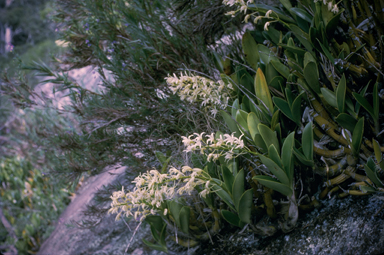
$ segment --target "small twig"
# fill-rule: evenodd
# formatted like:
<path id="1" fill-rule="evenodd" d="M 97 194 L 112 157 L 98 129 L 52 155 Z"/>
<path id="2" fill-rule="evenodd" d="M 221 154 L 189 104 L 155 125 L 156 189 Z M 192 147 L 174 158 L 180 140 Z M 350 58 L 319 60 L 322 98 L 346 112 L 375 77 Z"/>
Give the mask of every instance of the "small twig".
<path id="1" fill-rule="evenodd" d="M 124 253 L 125 254 L 126 254 L 134 237 L 136 233 L 140 226 L 141 226 L 142 222 L 140 222 L 134 231 L 132 236 L 130 240 Z"/>

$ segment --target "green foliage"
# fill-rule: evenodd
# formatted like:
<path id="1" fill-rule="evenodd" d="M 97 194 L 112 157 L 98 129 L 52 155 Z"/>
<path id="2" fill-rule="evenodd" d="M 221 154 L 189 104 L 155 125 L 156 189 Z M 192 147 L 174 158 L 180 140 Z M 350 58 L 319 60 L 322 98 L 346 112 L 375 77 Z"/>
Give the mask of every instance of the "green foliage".
<path id="1" fill-rule="evenodd" d="M 248 14 L 245 19 L 255 18 L 254 31 L 245 32 L 240 42 L 233 39 L 231 46 L 220 45 L 226 55 L 211 51 L 201 33 L 193 34 L 188 19 L 177 19 L 179 14 L 172 1 L 133 1 L 128 4 L 123 0 L 89 1 L 62 0 L 56 19 L 69 28 L 62 31 L 63 38 L 69 42 L 69 52 L 61 62 L 72 68 L 94 65 L 103 79 L 102 92 L 92 91 L 70 80 L 61 66 L 52 68 L 42 64 L 23 66 L 24 70 L 33 70 L 57 85 L 57 91 L 66 91 L 72 101 L 71 110 L 80 116 L 80 133 L 67 135 L 64 130 L 59 130 L 56 138 L 48 137 L 48 144 L 59 144 L 61 162 L 66 163 L 55 169 L 75 177 L 86 170 L 96 174 L 106 166 L 129 159 L 129 165 L 139 161 L 130 153 L 140 149 L 145 155 L 137 165 L 140 170 L 159 164 L 153 162 L 154 154 L 161 163 L 161 174 L 166 174 L 171 164 L 182 165 L 178 145 L 181 135 L 188 152 L 195 153 L 186 162 L 205 176 L 194 188 L 197 193 L 151 205 L 151 216 L 147 218 L 155 243 L 144 241 L 150 247 L 167 252 L 165 236 L 168 232 L 174 234 L 174 225 L 179 229 L 177 243 L 188 247 L 200 240 L 205 240 L 220 230 L 219 217 L 239 228 L 248 224 L 255 233 L 262 235 L 274 235 L 275 228 L 258 226 L 260 217 L 266 214 L 274 219 L 281 214 L 279 228 L 284 232 L 290 232 L 296 225 L 303 196 L 313 196 L 318 188 L 302 186 L 309 182 L 306 178 L 316 172 L 327 186 L 341 187 L 340 197 L 350 194 L 361 195 L 383 191 L 382 128 L 380 109 L 383 103 L 379 91 L 382 87 L 383 71 L 382 14 L 374 12 L 384 7 L 379 0 L 359 1 L 352 5 L 346 2 L 301 1 L 280 0 L 281 5 L 277 7 L 247 2 Z M 164 78 L 178 70 L 193 71 L 220 78 L 226 83 L 236 87 L 234 98 L 230 98 L 227 109 L 220 110 L 221 118 L 209 118 L 194 105 L 181 100 L 171 93 L 164 82 Z M 25 93 L 21 96 L 13 91 L 15 87 L 10 80 L 1 89 L 24 107 L 36 103 Z M 187 176 L 182 174 L 173 181 L 179 184 L 196 177 Z M 209 189 L 210 194 L 199 199 L 193 195 Z M 120 133 L 115 130 L 132 128 L 130 132 Z M 372 19 L 377 30 L 366 24 Z M 361 87 L 373 81 L 375 86 Z M 166 156 L 160 151 L 173 151 Z M 359 184 L 351 183 L 353 179 L 359 180 Z M 364 164 L 364 172 L 357 164 Z M 237 9 L 231 15 L 243 12 Z M 199 85 L 191 81 L 190 87 Z M 210 19 L 214 27 L 219 25 Z M 109 81 L 108 72 L 114 78 Z M 276 207 L 274 201 L 282 201 Z M 241 42 L 243 52 L 238 50 Z M 74 14 L 72 6 L 77 6 Z"/>
<path id="2" fill-rule="evenodd" d="M 0 191 L 2 199 L 1 204 L 2 212 L 10 226 L 0 225 L 1 238 L 0 242 L 3 247 L 15 247 L 20 254 L 29 254 L 37 251 L 42 243 L 49 235 L 54 228 L 55 222 L 62 211 L 69 202 L 70 191 L 65 189 L 65 185 L 56 183 L 45 174 L 33 167 L 30 162 L 17 158 L 3 158 L 0 162 L 0 181 L 2 184 Z"/>

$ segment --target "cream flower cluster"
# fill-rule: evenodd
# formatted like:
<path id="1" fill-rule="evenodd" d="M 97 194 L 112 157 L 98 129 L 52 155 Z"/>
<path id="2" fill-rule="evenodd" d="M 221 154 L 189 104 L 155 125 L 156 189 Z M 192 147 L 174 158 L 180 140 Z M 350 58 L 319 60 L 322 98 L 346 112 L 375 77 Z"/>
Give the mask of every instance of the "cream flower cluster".
<path id="1" fill-rule="evenodd" d="M 239 7 L 237 10 L 228 12 L 224 15 L 231 15 L 233 18 L 237 12 L 244 12 L 244 14 L 246 14 L 248 9 L 248 4 L 253 3 L 254 3 L 254 0 L 250 0 L 246 2 L 243 0 L 223 0 L 223 4 L 226 5 L 231 6 L 235 5 Z M 265 16 L 259 15 L 258 16 L 258 12 L 254 12 L 246 15 L 244 19 L 245 24 L 246 22 L 247 24 L 249 20 L 252 16 L 254 18 L 253 21 L 256 25 L 259 20 L 266 18 L 272 19 L 273 18 L 269 16 L 274 12 L 270 9 L 266 14 Z M 333 4 L 333 0 L 314 0 L 315 3 L 319 1 L 328 6 L 328 10 L 336 14 L 339 12 L 339 8 L 338 8 L 337 4 Z M 276 22 L 277 20 L 275 21 L 270 21 L 265 23 L 264 30 L 268 31 L 268 27 L 272 22 Z"/>
<path id="2" fill-rule="evenodd" d="M 238 11 L 242 12 L 243 11 L 245 15 L 246 13 L 248 8 L 248 4 L 254 2 L 254 0 L 248 0 L 245 4 L 245 1 L 243 0 L 223 0 L 223 4 L 225 5 L 232 6 L 236 4 L 237 5 L 241 7 L 238 10 L 234 11 L 227 12 L 226 15 L 231 15 L 233 18 Z"/>
<path id="3" fill-rule="evenodd" d="M 253 3 L 254 3 L 254 0 L 250 0 L 246 2 L 243 0 L 223 0 L 223 4 L 230 6 L 236 5 L 241 7 L 237 9 L 238 10 L 228 12 L 224 15 L 231 15 L 233 18 L 237 12 L 241 12 L 243 11 L 245 15 L 248 9 L 248 4 Z M 254 18 L 253 21 L 256 25 L 259 20 L 260 20 L 264 18 L 272 19 L 274 18 L 269 15 L 273 13 L 273 12 L 274 11 L 270 10 L 266 12 L 265 16 L 258 15 L 258 12 L 254 12 L 246 15 L 244 19 L 245 24 L 246 22 L 247 24 L 249 20 L 252 16 Z M 264 30 L 268 31 L 268 26 L 273 22 L 277 22 L 275 21 L 270 21 L 265 23 Z"/>
<path id="4" fill-rule="evenodd" d="M 160 212 L 166 215 L 167 213 L 167 209 L 164 205 L 164 201 L 172 199 L 176 197 L 174 196 L 188 194 L 189 196 L 196 186 L 201 185 L 205 187 L 199 194 L 204 198 L 210 191 L 209 186 L 210 180 L 210 176 L 200 168 L 192 168 L 188 166 L 184 166 L 181 170 L 172 167 L 167 174 L 162 174 L 156 170 L 151 170 L 136 177 L 132 183 L 135 183 L 135 188 L 131 191 L 125 192 L 123 187 L 121 191 L 115 191 L 111 197 L 112 200 L 111 207 L 108 212 L 112 214 L 117 214 L 116 219 L 117 221 L 123 214 L 127 217 L 132 216 L 137 220 L 143 221 L 147 215 L 154 215 Z"/>
<path id="5" fill-rule="evenodd" d="M 328 10 L 334 13 L 335 14 L 337 14 L 339 12 L 339 8 L 338 8 L 337 4 L 333 4 L 333 1 L 331 0 L 332 1 L 324 0 L 314 0 L 315 3 L 321 1 L 319 2 L 323 2 L 323 4 L 328 6 Z"/>
<path id="6" fill-rule="evenodd" d="M 226 85 L 222 80 L 215 82 L 209 79 L 199 76 L 189 76 L 186 74 L 181 73 L 179 78 L 174 74 L 173 76 L 169 76 L 165 78 L 167 83 L 174 94 L 178 93 L 181 99 L 181 100 L 185 100 L 191 103 L 193 102 L 197 102 L 201 103 L 201 106 L 210 111 L 212 115 L 216 116 L 216 115 L 220 109 L 224 109 L 228 106 L 228 102 L 230 97 L 230 93 L 233 89 L 231 84 Z"/>
<path id="7" fill-rule="evenodd" d="M 185 152 L 189 152 L 199 150 L 203 154 L 207 154 L 207 162 L 218 160 L 220 156 L 224 155 L 226 160 L 229 160 L 240 155 L 245 153 L 249 151 L 247 147 L 244 145 L 244 141 L 242 139 L 243 134 L 238 138 L 232 133 L 231 135 L 227 134 L 221 134 L 216 138 L 215 134 L 207 135 L 204 138 L 204 132 L 200 134 L 196 133 L 187 137 L 182 136 L 184 146 L 186 147 Z"/>

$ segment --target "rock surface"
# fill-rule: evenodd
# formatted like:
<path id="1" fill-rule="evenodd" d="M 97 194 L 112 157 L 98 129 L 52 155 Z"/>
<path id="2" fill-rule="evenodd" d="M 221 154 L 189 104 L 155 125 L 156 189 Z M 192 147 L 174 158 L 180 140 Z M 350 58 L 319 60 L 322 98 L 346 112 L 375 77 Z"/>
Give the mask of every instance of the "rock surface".
<path id="1" fill-rule="evenodd" d="M 295 230 L 287 234 L 281 233 L 269 238 L 263 238 L 246 231 L 233 228 L 226 228 L 213 238 L 213 244 L 209 242 L 203 243 L 198 247 L 189 250 L 178 247 L 173 241 L 169 241 L 170 254 L 292 254 L 341 254 L 345 255 L 354 254 L 384 254 L 384 208 L 384 197 L 380 195 L 362 197 L 348 197 L 344 199 L 338 199 L 334 198 L 322 201 L 323 207 L 306 214 L 301 213 L 298 224 Z M 58 226 L 49 239 L 44 242 L 38 254 L 43 255 L 78 255 L 93 254 L 97 255 L 106 254 L 120 255 L 127 254 L 147 255 L 152 254 L 165 254 L 161 252 L 151 250 L 142 243 L 141 238 L 151 239 L 148 226 L 141 225 L 135 233 L 137 224 L 133 222 L 115 221 L 113 215 L 106 215 L 96 227 L 88 229 L 78 227 L 74 222 L 79 222 L 85 218 L 82 213 L 87 203 L 90 202 L 96 190 L 111 182 L 124 172 L 124 168 L 119 168 L 88 179 L 87 183 L 83 186 L 76 197 L 61 216 Z"/>

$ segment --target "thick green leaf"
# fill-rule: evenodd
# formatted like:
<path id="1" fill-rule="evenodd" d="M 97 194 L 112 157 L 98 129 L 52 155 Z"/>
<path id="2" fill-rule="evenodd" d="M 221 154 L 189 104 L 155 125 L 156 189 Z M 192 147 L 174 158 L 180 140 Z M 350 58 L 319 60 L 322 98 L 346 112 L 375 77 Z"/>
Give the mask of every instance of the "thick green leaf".
<path id="1" fill-rule="evenodd" d="M 162 165 L 161 172 L 161 173 L 165 173 L 167 171 L 168 167 L 168 165 L 172 157 L 168 157 L 168 159 L 163 153 L 159 151 L 156 151 L 155 154 L 156 157 Z"/>
<path id="2" fill-rule="evenodd" d="M 280 122 L 280 110 L 276 110 L 273 115 L 272 117 L 271 124 L 271 129 L 273 129 L 274 130 L 277 124 L 278 125 Z"/>
<path id="3" fill-rule="evenodd" d="M 238 210 L 240 220 L 248 224 L 251 223 L 251 216 L 253 200 L 252 197 L 253 193 L 253 189 L 249 189 L 243 193 L 240 199 L 239 206 L 239 212 Z"/>
<path id="4" fill-rule="evenodd" d="M 336 95 L 332 91 L 327 88 L 321 88 L 321 92 L 323 96 L 323 97 L 329 105 L 330 105 L 335 108 L 337 108 L 337 104 Z"/>
<path id="5" fill-rule="evenodd" d="M 231 172 L 232 170 L 233 175 L 237 175 L 238 171 L 238 166 L 237 159 L 235 158 L 231 160 L 227 162 L 226 163 L 227 167 Z"/>
<path id="6" fill-rule="evenodd" d="M 357 122 L 357 120 L 350 115 L 345 113 L 340 113 L 335 119 L 342 127 L 347 129 L 352 132 L 353 132 L 354 129 Z"/>
<path id="7" fill-rule="evenodd" d="M 364 98 L 369 85 L 369 82 L 361 91 L 359 94 L 360 96 Z M 359 114 L 360 106 L 360 105 L 357 101 L 355 108 L 356 115 L 357 114 Z"/>
<path id="8" fill-rule="evenodd" d="M 161 232 L 165 223 L 164 223 L 163 219 L 159 216 L 152 215 L 148 215 L 144 220 L 152 226 L 153 226 L 156 231 Z"/>
<path id="9" fill-rule="evenodd" d="M 262 105 L 268 109 L 271 114 L 273 113 L 273 105 L 271 97 L 267 83 L 264 75 L 260 68 L 257 71 L 255 78 L 255 90 L 257 98 L 261 100 L 264 104 Z"/>
<path id="10" fill-rule="evenodd" d="M 281 45 L 284 49 L 288 50 L 293 53 L 297 54 L 302 57 L 307 51 L 301 48 L 294 46 L 287 45 L 283 44 L 279 44 L 280 47 Z"/>
<path id="11" fill-rule="evenodd" d="M 342 9 L 341 11 L 330 19 L 328 23 L 326 23 L 326 32 L 328 36 L 328 37 L 332 38 L 336 29 L 336 28 L 339 24 L 340 17 L 343 11 Z"/>
<path id="12" fill-rule="evenodd" d="M 229 223 L 236 226 L 240 227 L 240 219 L 238 215 L 234 213 L 224 209 L 222 209 L 221 212 L 222 217 Z"/>
<path id="13" fill-rule="evenodd" d="M 254 112 L 250 112 L 247 117 L 247 119 L 248 129 L 251 135 L 252 139 L 254 139 L 255 135 L 258 134 L 259 134 L 258 125 L 259 124 L 261 123 L 259 119 Z"/>
<path id="14" fill-rule="evenodd" d="M 280 148 L 278 140 L 275 132 L 273 131 L 267 126 L 263 124 L 259 124 L 258 127 L 259 132 L 263 139 L 265 143 L 267 150 L 271 144 L 273 144 L 279 152 Z"/>
<path id="15" fill-rule="evenodd" d="M 340 113 L 343 113 L 345 110 L 345 105 L 346 87 L 346 79 L 344 73 L 337 87 L 336 92 L 336 97 L 337 107 Z"/>
<path id="16" fill-rule="evenodd" d="M 231 171 L 225 166 L 221 166 L 222 172 L 223 177 L 226 188 L 228 192 L 232 192 L 233 182 L 234 184 L 234 177 Z"/>
<path id="17" fill-rule="evenodd" d="M 244 95 L 242 99 L 242 102 L 240 106 L 241 110 L 242 110 L 248 113 L 249 112 L 251 111 L 249 106 L 251 103 L 251 102 L 248 96 L 246 95 Z"/>
<path id="18" fill-rule="evenodd" d="M 240 109 L 239 100 L 240 99 L 237 99 L 233 102 L 231 110 L 232 118 L 235 119 L 236 117 L 237 110 Z"/>
<path id="19" fill-rule="evenodd" d="M 307 166 L 311 167 L 315 166 L 315 164 L 313 160 L 310 160 L 306 158 L 307 157 L 303 155 L 299 150 L 294 147 L 293 150 L 293 152 L 298 160 L 303 164 Z"/>
<path id="20" fill-rule="evenodd" d="M 274 27 L 269 27 L 268 31 L 263 31 L 262 33 L 264 36 L 265 37 L 274 44 L 277 45 L 279 44 L 280 36 L 280 31 L 273 28 Z"/>
<path id="21" fill-rule="evenodd" d="M 316 63 L 312 62 L 308 62 L 304 69 L 304 76 L 307 83 L 312 90 L 318 94 L 322 93 L 321 92 L 320 90 L 319 77 L 318 71 Z"/>
<path id="22" fill-rule="evenodd" d="M 373 149 L 374 147 L 374 152 L 376 159 L 376 160 L 378 163 L 382 171 L 383 169 L 384 171 L 384 162 L 381 151 L 380 146 L 380 144 L 374 139 L 372 139 Z"/>
<path id="23" fill-rule="evenodd" d="M 295 14 L 304 20 L 310 23 L 312 22 L 312 18 L 314 18 L 304 10 L 299 8 L 292 8 L 288 11 Z"/>
<path id="24" fill-rule="evenodd" d="M 293 103 L 294 97 L 292 92 L 289 88 L 285 88 L 285 92 L 286 98 L 290 108 L 291 108 Z"/>
<path id="25" fill-rule="evenodd" d="M 264 165 L 266 166 L 271 173 L 275 175 L 278 180 L 282 183 L 288 186 L 290 185 L 290 182 L 287 175 L 284 170 L 277 165 L 274 161 L 269 158 L 262 155 L 259 155 L 259 157 Z M 271 146 L 273 146 L 272 144 Z"/>
<path id="26" fill-rule="evenodd" d="M 279 153 L 274 145 L 270 145 L 268 149 L 268 154 L 269 158 L 275 162 L 279 167 L 283 169 L 283 166 Z"/>
<path id="27" fill-rule="evenodd" d="M 230 195 L 222 188 L 216 184 L 211 184 L 211 189 L 212 193 L 216 193 L 232 210 L 236 211 L 235 206 L 234 208 L 234 203 Z"/>
<path id="28" fill-rule="evenodd" d="M 301 87 L 305 90 L 308 91 L 310 91 L 310 87 L 305 80 L 305 78 L 299 78 L 298 77 L 297 82 L 300 86 Z"/>
<path id="29" fill-rule="evenodd" d="M 180 225 L 180 229 L 186 234 L 189 234 L 189 226 L 190 208 L 188 206 L 184 206 L 180 211 L 179 216 Z"/>
<path id="30" fill-rule="evenodd" d="M 273 101 L 275 105 L 279 108 L 280 111 L 290 119 L 294 121 L 294 119 L 292 115 L 291 110 L 288 103 L 283 99 L 278 97 L 273 97 Z"/>
<path id="31" fill-rule="evenodd" d="M 300 42 L 307 50 L 311 52 L 313 48 L 313 47 L 309 39 L 309 35 L 299 28 L 298 26 L 290 24 L 289 27 L 292 31 L 293 33 Z"/>
<path id="32" fill-rule="evenodd" d="M 167 253 L 168 253 L 167 247 L 159 244 L 154 244 L 144 239 L 142 239 L 143 243 L 149 247 L 150 249 L 157 250 Z"/>
<path id="33" fill-rule="evenodd" d="M 280 2 L 288 11 L 292 9 L 293 8 L 291 3 L 290 0 L 279 0 Z"/>
<path id="34" fill-rule="evenodd" d="M 222 110 L 221 109 L 220 113 L 222 116 L 225 122 L 232 133 L 234 132 L 236 137 L 239 137 L 241 134 L 240 130 L 238 128 L 236 121 L 226 112 Z"/>
<path id="35" fill-rule="evenodd" d="M 251 178 L 256 180 L 263 185 L 276 191 L 277 191 L 286 196 L 291 196 L 292 194 L 293 193 L 291 188 L 279 182 L 275 179 L 268 176 L 258 175 Z"/>
<path id="36" fill-rule="evenodd" d="M 258 150 L 260 150 L 261 153 L 264 153 L 268 151 L 268 148 L 264 141 L 264 140 L 260 134 L 256 134 L 254 137 L 254 141 L 256 146 L 257 146 Z"/>
<path id="37" fill-rule="evenodd" d="M 239 205 L 240 199 L 244 191 L 244 182 L 245 178 L 244 175 L 244 171 L 243 169 L 239 171 L 235 178 L 232 188 L 232 194 L 233 200 L 235 204 L 235 208 L 239 211 Z"/>
<path id="38" fill-rule="evenodd" d="M 346 96 L 346 109 L 345 109 L 347 113 L 351 115 L 352 117 L 356 119 L 358 118 L 358 114 L 355 111 L 355 107 L 350 97 Z M 356 104 L 358 104 L 357 102 Z"/>
<path id="39" fill-rule="evenodd" d="M 313 139 L 314 141 L 313 133 L 312 122 L 308 122 L 306 126 L 304 128 L 302 138 L 302 144 L 303 152 L 305 156 L 308 160 L 313 160 Z"/>
<path id="40" fill-rule="evenodd" d="M 235 85 L 237 89 L 238 86 L 242 89 L 238 91 L 239 98 L 241 98 L 243 91 L 246 93 L 251 95 L 254 94 L 254 77 L 251 75 L 249 73 L 246 68 L 238 66 L 237 68 L 236 66 L 236 75 L 238 82 L 239 83 Z"/>
<path id="41" fill-rule="evenodd" d="M 278 59 L 275 55 L 275 53 L 271 51 L 272 50 L 264 45 L 260 44 L 259 43 L 258 48 L 259 54 L 261 62 L 265 65 L 267 65 L 271 60 L 275 60 L 278 61 Z"/>
<path id="42" fill-rule="evenodd" d="M 183 206 L 183 205 L 175 201 L 168 201 L 168 207 L 170 212 L 174 218 L 177 226 L 180 228 L 180 217 L 179 219 L 180 212 Z"/>
<path id="43" fill-rule="evenodd" d="M 255 70 L 257 70 L 258 64 L 260 59 L 258 51 L 258 46 L 250 32 L 247 31 L 243 36 L 242 39 L 242 46 L 244 53 L 245 58 L 248 64 Z"/>
<path id="44" fill-rule="evenodd" d="M 317 41 L 321 47 L 323 52 L 326 56 L 331 62 L 332 63 L 334 63 L 334 58 L 327 48 L 327 47 L 322 44 L 319 39 L 316 38 Z"/>
<path id="45" fill-rule="evenodd" d="M 249 104 L 251 112 L 255 113 L 258 118 L 261 119 L 262 117 L 261 118 L 262 111 L 258 105 L 252 100 L 250 100 L 250 106 Z"/>
<path id="46" fill-rule="evenodd" d="M 280 60 L 276 60 L 272 59 L 270 61 L 274 67 L 284 78 L 288 79 L 288 77 L 290 73 L 290 71 L 288 67 L 280 62 Z"/>
<path id="47" fill-rule="evenodd" d="M 271 63 L 268 63 L 266 66 L 266 72 L 265 77 L 266 75 L 267 85 L 268 83 L 271 87 L 271 82 L 274 78 L 279 77 L 279 74 L 276 70 Z M 280 87 L 276 88 L 280 90 Z"/>
<path id="48" fill-rule="evenodd" d="M 359 188 L 363 193 L 372 193 L 376 192 L 376 189 L 372 187 L 363 185 L 360 185 Z"/>
<path id="49" fill-rule="evenodd" d="M 245 111 L 241 110 L 237 110 L 236 115 L 236 120 L 240 126 L 246 130 L 247 131 L 249 131 L 247 121 L 247 115 L 248 115 Z"/>
<path id="50" fill-rule="evenodd" d="M 165 162 L 166 164 L 167 158 L 165 154 L 164 154 L 160 151 L 156 151 L 155 154 L 155 155 L 159 162 L 163 165 Z"/>
<path id="51" fill-rule="evenodd" d="M 376 170 L 376 166 L 372 158 L 370 157 L 367 162 L 364 166 L 365 171 L 370 180 L 377 186 L 382 188 L 384 186 L 380 179 L 378 178 Z"/>
<path id="52" fill-rule="evenodd" d="M 312 54 L 311 53 L 307 51 L 304 55 L 304 67 L 306 67 L 309 62 L 313 62 L 316 63 L 316 61 Z"/>
<path id="53" fill-rule="evenodd" d="M 301 103 L 301 99 L 304 94 L 305 93 L 300 93 L 295 99 L 292 105 L 291 110 L 293 119 L 292 119 L 300 128 L 301 124 L 301 108 L 302 110 Z"/>
<path id="54" fill-rule="evenodd" d="M 280 76 L 276 76 L 278 77 L 273 78 L 271 82 L 267 83 L 270 84 L 268 85 L 280 91 L 282 91 L 282 87 L 284 83 L 285 84 L 284 78 Z"/>
<path id="55" fill-rule="evenodd" d="M 292 182 L 293 178 L 293 154 L 294 138 L 295 132 L 291 132 L 286 138 L 283 144 L 281 153 L 281 157 L 284 168 L 286 173 L 288 177 L 290 182 Z"/>
<path id="56" fill-rule="evenodd" d="M 359 153 L 363 137 L 364 131 L 364 117 L 363 117 L 359 119 L 353 131 L 352 140 L 352 150 L 355 156 L 356 154 L 356 157 Z"/>

